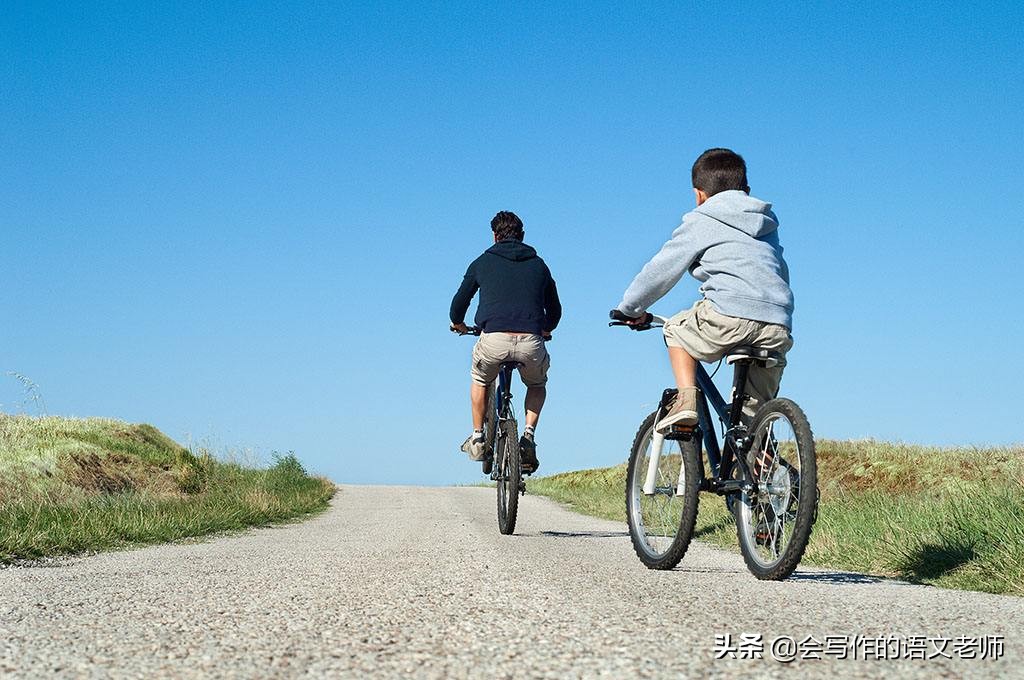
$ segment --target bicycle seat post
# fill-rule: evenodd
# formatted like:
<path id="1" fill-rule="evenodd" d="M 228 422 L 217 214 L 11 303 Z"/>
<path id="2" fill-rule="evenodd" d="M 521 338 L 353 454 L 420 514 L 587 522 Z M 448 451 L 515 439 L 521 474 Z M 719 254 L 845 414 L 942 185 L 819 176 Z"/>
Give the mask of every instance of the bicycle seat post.
<path id="1" fill-rule="evenodd" d="M 734 428 L 741 424 L 742 411 L 743 405 L 746 399 L 746 387 L 750 364 L 750 360 L 745 359 L 735 361 L 733 386 L 732 391 L 732 400 L 730 408 L 730 428 Z"/>
<path id="2" fill-rule="evenodd" d="M 517 362 L 511 361 L 507 361 L 500 364 L 498 383 L 500 392 L 504 400 L 510 400 L 512 397 L 511 392 L 512 376 L 514 371 L 523 364 Z"/>

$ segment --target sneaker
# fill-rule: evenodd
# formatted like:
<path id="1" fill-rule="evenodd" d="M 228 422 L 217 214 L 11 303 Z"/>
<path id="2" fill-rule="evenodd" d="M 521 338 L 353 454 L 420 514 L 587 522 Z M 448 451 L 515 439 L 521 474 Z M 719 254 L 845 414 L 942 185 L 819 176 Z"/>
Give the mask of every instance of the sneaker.
<path id="1" fill-rule="evenodd" d="M 698 424 L 697 403 L 698 388 L 685 388 L 678 393 L 668 413 L 657 423 L 656 430 L 659 434 L 670 434 L 673 425 L 688 426 L 692 427 Z"/>
<path id="2" fill-rule="evenodd" d="M 460 447 L 462 451 L 468 454 L 470 460 L 477 462 L 483 461 L 486 453 L 486 440 L 484 436 L 480 435 L 474 439 L 475 432 L 467 438 Z"/>
<path id="3" fill-rule="evenodd" d="M 539 461 L 536 454 L 536 444 L 532 436 L 525 433 L 521 438 L 519 444 L 521 459 L 522 472 L 529 475 L 535 472 L 539 467 Z"/>

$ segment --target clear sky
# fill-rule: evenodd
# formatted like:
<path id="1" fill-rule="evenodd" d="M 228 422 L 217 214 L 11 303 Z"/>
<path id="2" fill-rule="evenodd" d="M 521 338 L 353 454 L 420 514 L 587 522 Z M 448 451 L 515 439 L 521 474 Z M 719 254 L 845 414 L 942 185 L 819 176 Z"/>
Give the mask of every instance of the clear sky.
<path id="1" fill-rule="evenodd" d="M 8 4 L 0 15 L 0 369 L 20 372 L 38 383 L 50 413 L 151 422 L 181 441 L 296 453 L 309 467 L 338 481 L 437 484 L 475 482 L 480 470 L 455 452 L 468 431 L 469 340 L 448 334 L 447 309 L 467 264 L 489 244 L 489 220 L 498 209 L 515 210 L 558 281 L 566 314 L 551 348 L 550 397 L 537 435 L 544 473 L 623 461 L 638 423 L 671 378 L 660 337 L 605 327 L 607 310 L 693 204 L 688 171 L 697 154 L 711 146 L 728 146 L 746 156 L 753 194 L 776 205 L 797 303 L 795 340 L 782 390 L 805 407 L 817 435 L 945 444 L 1006 444 L 1024 441 L 1021 403 L 1024 272 L 1024 12 L 1018 2 L 936 8 L 933 3 L 629 5 L 608 3 L 406 4 L 208 3 Z M 653 310 L 673 314 L 696 299 L 696 283 L 686 278 Z M 18 411 L 20 385 L 0 375 L 2 408 Z"/>

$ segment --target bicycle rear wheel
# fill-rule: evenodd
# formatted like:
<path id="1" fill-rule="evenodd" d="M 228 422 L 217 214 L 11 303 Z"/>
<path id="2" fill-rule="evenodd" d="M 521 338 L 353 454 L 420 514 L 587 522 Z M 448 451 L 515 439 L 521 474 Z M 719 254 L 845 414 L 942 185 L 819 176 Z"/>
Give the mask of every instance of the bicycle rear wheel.
<path id="1" fill-rule="evenodd" d="M 651 569 L 672 569 L 680 562 L 690 543 L 697 515 L 700 477 L 699 438 L 695 434 L 690 440 L 664 441 L 650 485 L 648 480 L 652 458 L 657 454 L 654 427 L 658 415 L 658 410 L 648 416 L 641 425 L 635 438 L 627 469 L 626 504 L 628 527 L 634 549 L 641 562 Z"/>
<path id="2" fill-rule="evenodd" d="M 518 504 L 522 473 L 516 422 L 510 419 L 499 422 L 496 444 L 495 461 L 497 467 L 497 504 L 499 529 L 502 534 L 509 535 L 514 532 L 517 516 Z"/>
<path id="3" fill-rule="evenodd" d="M 764 404 L 758 411 L 751 426 L 752 443 L 747 461 L 754 476 L 754 491 L 741 494 L 734 506 L 740 548 L 748 568 L 759 580 L 783 580 L 792 574 L 806 549 L 816 516 L 818 497 L 816 474 L 816 457 L 813 436 L 805 414 L 795 403 L 787 399 L 774 399 Z"/>

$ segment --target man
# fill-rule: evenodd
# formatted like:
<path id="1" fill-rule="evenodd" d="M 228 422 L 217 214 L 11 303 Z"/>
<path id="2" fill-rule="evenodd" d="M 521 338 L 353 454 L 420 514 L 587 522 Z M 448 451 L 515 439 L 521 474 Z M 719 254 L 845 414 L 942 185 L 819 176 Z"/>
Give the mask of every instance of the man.
<path id="1" fill-rule="evenodd" d="M 525 400 L 525 430 L 520 442 L 523 473 L 530 474 L 538 470 L 539 462 L 536 453 L 535 430 L 546 396 L 547 372 L 551 361 L 544 342 L 560 321 L 561 309 L 555 284 L 547 266 L 533 248 L 523 243 L 523 222 L 513 212 L 501 211 L 491 221 L 494 244 L 470 264 L 459 289 L 452 300 L 450 316 L 452 330 L 462 333 L 469 331 L 463 320 L 473 297 L 479 289 L 480 295 L 475 322 L 482 333 L 473 350 L 471 372 L 471 403 L 473 432 L 463 445 L 471 460 L 480 461 L 488 455 L 483 429 L 488 386 L 496 379 L 501 363 L 509 361 L 520 362 L 520 376 L 527 388 Z"/>

